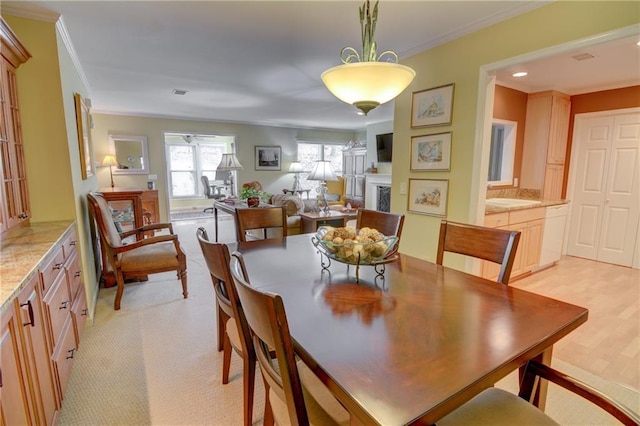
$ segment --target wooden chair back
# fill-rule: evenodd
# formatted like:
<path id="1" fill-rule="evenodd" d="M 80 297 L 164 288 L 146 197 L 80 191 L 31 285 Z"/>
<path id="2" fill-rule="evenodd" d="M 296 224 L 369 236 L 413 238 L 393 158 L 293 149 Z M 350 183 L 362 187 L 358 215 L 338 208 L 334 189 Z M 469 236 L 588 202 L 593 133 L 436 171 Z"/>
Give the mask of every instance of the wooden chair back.
<path id="1" fill-rule="evenodd" d="M 245 318 L 230 271 L 230 253 L 227 244 L 210 242 L 206 230 L 200 226 L 196 232 L 197 238 L 213 283 L 214 291 L 218 305 L 225 315 L 224 322 L 229 318 L 234 318 L 237 324 L 243 353 L 248 353 L 253 350 L 251 339 L 250 331 Z M 244 277 L 246 277 L 246 271 L 240 270 Z"/>
<path id="2" fill-rule="evenodd" d="M 255 208 L 240 208 L 236 210 L 236 217 L 238 229 L 238 233 L 242 241 L 252 240 L 247 237 L 247 231 L 257 230 L 261 230 L 263 235 L 263 239 L 271 238 L 272 233 L 276 233 L 283 238 L 287 236 L 287 217 L 285 207 L 259 207 Z"/>
<path id="3" fill-rule="evenodd" d="M 106 244 L 106 248 L 117 247 L 122 246 L 122 240 L 119 232 L 114 222 L 110 207 L 106 200 L 98 193 L 89 193 L 87 197 L 95 219 L 100 237 Z"/>
<path id="4" fill-rule="evenodd" d="M 404 222 L 404 215 L 395 214 L 373 210 L 363 209 L 357 210 L 356 227 L 357 229 L 361 229 L 364 227 L 374 228 L 386 236 L 397 236 L 398 238 L 397 242 L 394 248 L 387 256 L 393 255 L 398 250 Z"/>
<path id="5" fill-rule="evenodd" d="M 286 402 L 290 425 L 308 425 L 309 421 L 304 400 L 302 386 L 296 363 L 296 358 L 282 299 L 279 295 L 258 290 L 250 286 L 243 276 L 243 263 L 241 254 L 236 252 L 232 254 L 231 271 L 240 301 L 242 305 L 250 328 L 253 334 L 253 342 L 257 358 L 265 383 L 267 395 L 271 389 L 281 400 Z M 273 363 L 271 352 L 275 350 L 277 367 Z"/>
<path id="6" fill-rule="evenodd" d="M 500 272 L 497 279 L 498 283 L 508 285 L 520 237 L 520 232 L 453 222 L 443 220 L 441 223 L 436 264 L 442 265 L 445 251 L 473 257 L 501 264 Z"/>

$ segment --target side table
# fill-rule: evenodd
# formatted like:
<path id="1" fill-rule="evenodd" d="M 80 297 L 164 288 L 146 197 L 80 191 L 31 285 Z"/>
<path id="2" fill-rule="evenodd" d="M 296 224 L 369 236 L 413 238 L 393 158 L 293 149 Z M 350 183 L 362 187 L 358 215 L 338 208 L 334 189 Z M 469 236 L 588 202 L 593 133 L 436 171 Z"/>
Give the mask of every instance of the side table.
<path id="1" fill-rule="evenodd" d="M 315 233 L 320 226 L 324 226 L 345 227 L 348 221 L 356 219 L 357 215 L 357 211 L 353 210 L 346 212 L 330 210 L 328 215 L 317 212 L 308 212 L 300 214 L 301 220 L 301 225 L 302 233 Z"/>

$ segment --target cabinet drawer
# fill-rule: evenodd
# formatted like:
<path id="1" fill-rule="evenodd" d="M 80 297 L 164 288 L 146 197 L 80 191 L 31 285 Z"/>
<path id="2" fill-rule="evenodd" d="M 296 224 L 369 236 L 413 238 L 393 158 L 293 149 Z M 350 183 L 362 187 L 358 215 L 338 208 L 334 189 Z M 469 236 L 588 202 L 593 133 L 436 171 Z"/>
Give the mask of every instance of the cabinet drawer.
<path id="1" fill-rule="evenodd" d="M 509 212 L 509 224 L 513 224 L 531 221 L 540 219 L 544 218 L 545 208 L 541 207 L 542 208 L 537 208 L 518 210 L 513 211 Z"/>
<path id="2" fill-rule="evenodd" d="M 81 287 L 78 293 L 71 309 L 71 317 L 73 320 L 73 330 L 75 331 L 76 339 L 76 344 L 79 348 L 80 344 L 80 336 L 82 336 L 82 332 L 84 331 L 84 327 L 87 322 L 87 318 L 89 317 L 89 313 L 87 309 L 87 297 L 84 290 L 84 287 Z"/>
<path id="3" fill-rule="evenodd" d="M 65 266 L 68 281 L 70 294 L 72 300 L 75 300 L 79 290 L 82 285 L 82 272 L 78 254 L 75 252 L 71 257 L 67 259 Z"/>
<path id="4" fill-rule="evenodd" d="M 65 323 L 70 316 L 71 304 L 68 287 L 64 274 L 61 274 L 51 287 L 50 291 L 46 295 L 43 299 L 45 307 L 50 319 L 50 323 L 52 343 L 52 347 L 55 348 L 58 342 L 62 328 Z"/>
<path id="5" fill-rule="evenodd" d="M 58 246 L 58 248 L 55 252 L 47 261 L 43 262 L 40 272 L 42 280 L 42 286 L 43 291 L 42 294 L 46 294 L 53 283 L 55 282 L 59 275 L 65 275 L 62 274 L 64 265 L 64 256 L 62 248 Z"/>
<path id="6" fill-rule="evenodd" d="M 68 320 L 63 324 L 63 328 L 61 332 L 60 341 L 56 348 L 52 358 L 57 375 L 60 392 L 60 395 L 64 398 L 66 388 L 70 375 L 72 366 L 76 355 L 77 347 L 72 322 L 69 316 Z"/>
<path id="7" fill-rule="evenodd" d="M 509 212 L 502 212 L 500 213 L 485 215 L 484 224 L 487 227 L 495 228 L 504 226 L 508 225 L 509 221 Z"/>
<path id="8" fill-rule="evenodd" d="M 64 258 L 67 259 L 76 252 L 76 248 L 78 243 L 78 237 L 76 233 L 76 228 L 72 226 L 66 237 L 62 242 L 62 250 L 64 254 Z"/>

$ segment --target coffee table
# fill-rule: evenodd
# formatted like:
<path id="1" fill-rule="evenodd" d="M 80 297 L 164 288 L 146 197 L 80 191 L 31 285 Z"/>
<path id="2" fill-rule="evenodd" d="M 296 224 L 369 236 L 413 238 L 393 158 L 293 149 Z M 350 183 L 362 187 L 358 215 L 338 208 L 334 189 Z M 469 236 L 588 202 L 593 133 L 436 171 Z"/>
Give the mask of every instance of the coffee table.
<path id="1" fill-rule="evenodd" d="M 330 210 L 328 214 L 326 214 L 319 212 L 308 212 L 300 214 L 301 220 L 301 225 L 302 233 L 315 233 L 320 226 L 328 226 L 341 227 L 345 226 L 348 221 L 356 219 L 357 215 L 357 210 L 343 211 Z"/>

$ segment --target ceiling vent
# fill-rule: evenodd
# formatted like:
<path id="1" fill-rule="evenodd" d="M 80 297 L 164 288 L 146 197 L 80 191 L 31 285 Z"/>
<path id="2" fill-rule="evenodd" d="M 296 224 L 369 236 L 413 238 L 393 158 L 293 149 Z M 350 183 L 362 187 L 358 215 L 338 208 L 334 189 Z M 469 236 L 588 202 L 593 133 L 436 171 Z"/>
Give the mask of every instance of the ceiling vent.
<path id="1" fill-rule="evenodd" d="M 172 92 L 172 94 L 177 95 L 184 95 L 189 91 L 182 89 L 173 89 Z"/>
<path id="2" fill-rule="evenodd" d="M 592 54 L 588 53 L 581 53 L 583 54 L 579 54 L 571 56 L 574 60 L 579 61 L 580 61 L 591 59 L 595 57 Z"/>

